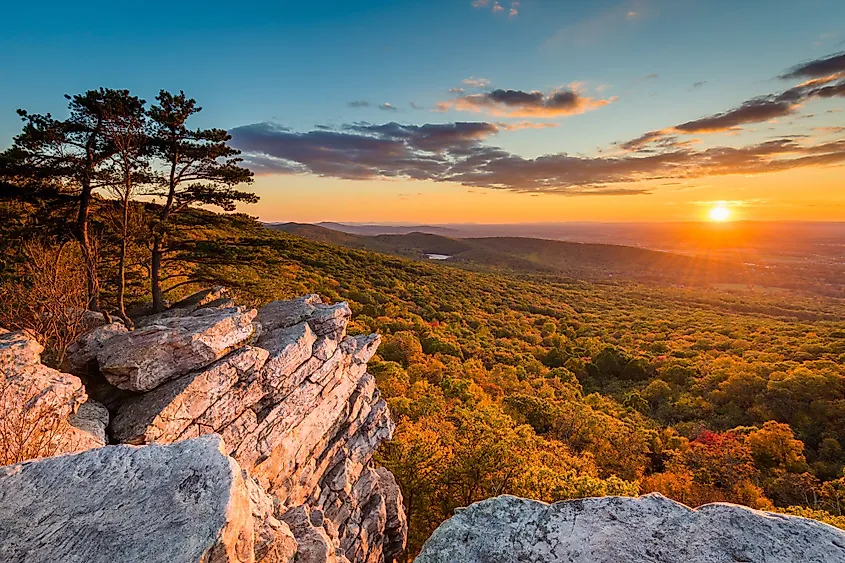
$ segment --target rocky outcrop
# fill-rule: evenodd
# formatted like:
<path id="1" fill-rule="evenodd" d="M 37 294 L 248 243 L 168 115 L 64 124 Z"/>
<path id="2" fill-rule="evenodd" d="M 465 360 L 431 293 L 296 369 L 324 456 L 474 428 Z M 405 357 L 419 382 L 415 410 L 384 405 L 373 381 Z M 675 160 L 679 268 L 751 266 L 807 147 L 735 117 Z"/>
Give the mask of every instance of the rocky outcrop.
<path id="1" fill-rule="evenodd" d="M 80 451 L 105 445 L 105 429 L 108 422 L 108 413 L 101 405 L 89 400 L 82 382 L 78 377 L 52 369 L 41 364 L 40 357 L 43 347 L 32 337 L 24 332 L 11 332 L 0 328 L 0 457 L 0 461 L 10 462 Z"/>
<path id="2" fill-rule="evenodd" d="M 261 529 L 254 533 L 268 553 L 278 551 L 272 544 L 275 526 L 287 522 L 298 544 L 297 561 L 371 563 L 392 562 L 404 548 L 407 531 L 400 492 L 389 472 L 372 467 L 372 457 L 379 444 L 392 436 L 394 427 L 386 405 L 366 368 L 379 343 L 378 335 L 346 336 L 351 311 L 345 303 L 325 306 L 317 295 L 270 303 L 257 311 L 234 306 L 219 287 L 182 301 L 165 312 L 136 320 L 135 331 L 116 323 L 100 326 L 82 337 L 71 349 L 66 365 L 84 380 L 88 393 L 111 411 L 110 441 L 136 445 L 172 443 L 213 433 L 220 434 L 226 451 L 248 475 L 254 491 L 269 494 L 273 503 L 252 503 L 263 508 Z"/>
<path id="3" fill-rule="evenodd" d="M 845 532 L 814 520 L 762 512 L 739 506 L 722 503 L 706 505 L 694 510 L 654 493 L 638 498 L 614 497 L 581 499 L 551 504 L 505 496 L 483 501 L 461 511 L 438 528 L 425 545 L 415 563 L 513 563 L 527 561 L 538 563 L 566 562 L 571 563 L 740 563 L 830 563 L 845 562 Z"/>
<path id="4" fill-rule="evenodd" d="M 0 560 L 7 562 L 63 562 L 108 563 L 119 561 L 198 563 L 251 562 L 288 563 L 294 560 L 296 543 L 288 527 L 272 515 L 272 503 L 249 479 L 234 460 L 225 455 L 225 447 L 218 436 L 212 435 L 165 446 L 109 446 L 74 455 L 50 458 L 0 468 Z"/>

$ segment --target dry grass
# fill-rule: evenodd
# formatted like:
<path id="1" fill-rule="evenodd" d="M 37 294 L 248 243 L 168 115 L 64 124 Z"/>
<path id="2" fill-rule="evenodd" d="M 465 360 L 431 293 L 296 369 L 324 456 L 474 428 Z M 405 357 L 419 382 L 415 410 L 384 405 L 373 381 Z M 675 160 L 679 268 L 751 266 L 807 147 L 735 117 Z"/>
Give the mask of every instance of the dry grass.
<path id="1" fill-rule="evenodd" d="M 0 325 L 11 330 L 27 330 L 33 333 L 46 350 L 42 361 L 47 365 L 58 367 L 63 360 L 68 348 L 86 328 L 85 309 L 87 298 L 84 269 L 79 251 L 74 243 L 26 242 L 23 249 L 24 262 L 17 266 L 16 277 L 0 285 Z"/>
<path id="2" fill-rule="evenodd" d="M 44 391 L 38 388 L 35 384 L 20 385 L 20 379 L 7 379 L 0 382 L 0 466 L 13 464 L 32 459 L 51 456 L 61 453 L 67 439 L 63 431 L 67 425 L 65 419 L 55 406 L 46 401 L 39 400 Z"/>

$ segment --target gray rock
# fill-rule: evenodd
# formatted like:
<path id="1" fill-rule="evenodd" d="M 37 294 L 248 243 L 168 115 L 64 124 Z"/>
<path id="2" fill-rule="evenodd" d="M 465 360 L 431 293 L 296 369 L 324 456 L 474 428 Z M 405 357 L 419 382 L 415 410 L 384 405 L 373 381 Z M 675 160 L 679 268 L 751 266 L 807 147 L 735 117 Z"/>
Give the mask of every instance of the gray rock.
<path id="1" fill-rule="evenodd" d="M 135 327 L 149 326 L 158 323 L 164 319 L 190 316 L 196 311 L 203 308 L 213 308 L 234 307 L 234 302 L 225 296 L 229 293 L 228 288 L 217 286 L 215 287 L 197 292 L 172 305 L 168 304 L 167 308 L 163 311 L 158 313 L 152 313 L 152 304 L 148 303 L 131 311 L 128 316 L 135 319 Z"/>
<path id="2" fill-rule="evenodd" d="M 100 447 L 104 446 L 109 442 L 106 433 L 106 429 L 109 423 L 110 415 L 108 409 L 103 405 L 89 398 L 88 400 L 80 405 L 77 411 L 68 418 L 68 422 L 74 427 L 91 436 L 91 447 Z"/>
<path id="3" fill-rule="evenodd" d="M 427 541 L 415 563 L 514 563 L 521 562 L 550 563 L 556 562 L 581 563 L 833 563 L 845 562 L 845 532 L 814 520 L 757 511 L 745 507 L 723 503 L 706 505 L 694 510 L 655 493 L 638 498 L 615 497 L 591 498 L 549 504 L 507 496 L 502 496 L 477 503 L 463 510 L 441 525 Z"/>
<path id="4" fill-rule="evenodd" d="M 281 328 L 289 327 L 304 321 L 316 310 L 316 306 L 322 303 L 320 297 L 315 294 L 310 294 L 296 299 L 284 301 L 274 301 L 260 308 L 258 313 L 257 320 L 265 331 L 272 331 Z"/>
<path id="5" fill-rule="evenodd" d="M 79 376 L 86 376 L 100 369 L 96 365 L 97 356 L 103 349 L 107 341 L 115 337 L 129 332 L 125 325 L 119 322 L 114 322 L 96 328 L 85 333 L 68 348 L 65 362 L 61 369 Z"/>
<path id="6" fill-rule="evenodd" d="M 116 440 L 123 443 L 140 444 L 157 442 L 166 443 L 193 436 L 185 433 L 192 425 L 201 424 L 206 428 L 206 432 L 194 432 L 195 436 L 210 432 L 219 432 L 240 415 L 251 404 L 243 394 L 239 396 L 232 389 L 241 382 L 245 383 L 239 388 L 245 390 L 250 387 L 245 381 L 262 367 L 268 356 L 265 350 L 248 346 L 234 352 L 205 369 L 168 382 L 149 392 L 129 399 L 120 407 L 112 423 L 111 431 Z M 252 398 L 253 402 L 260 398 L 260 394 Z"/>
<path id="7" fill-rule="evenodd" d="M 309 506 L 301 505 L 290 509 L 281 515 L 281 519 L 288 524 L 297 541 L 298 549 L 296 559 L 296 563 L 349 563 L 340 551 L 336 541 L 323 526 L 322 515 L 317 516 L 313 513 L 320 511 L 312 510 Z"/>
<path id="8" fill-rule="evenodd" d="M 4 373 L 14 373 L 22 371 L 27 366 L 40 364 L 40 355 L 44 348 L 33 338 L 29 334 L 22 332 L 11 332 L 0 327 L 0 369 Z"/>
<path id="9" fill-rule="evenodd" d="M 386 509 L 386 522 L 384 532 L 383 558 L 386 563 L 391 563 L 399 558 L 404 550 L 408 531 L 408 524 L 404 509 L 401 491 L 392 473 L 384 467 L 380 467 L 375 470 L 379 479 L 379 486 Z"/>
<path id="10" fill-rule="evenodd" d="M 170 563 L 251 562 L 255 560 L 255 525 L 249 489 L 236 462 L 225 455 L 220 437 L 214 435 L 166 446 L 111 446 L 73 455 L 57 457 L 0 468 L 0 560 L 10 563 L 62 562 L 67 563 L 131 562 Z"/>
<path id="11" fill-rule="evenodd" d="M 260 309 L 257 320 L 262 326 L 264 330 L 270 331 L 291 326 L 307 320 L 316 335 L 321 336 L 330 336 L 338 340 L 342 337 L 351 316 L 351 311 L 347 303 L 343 302 L 332 305 L 323 304 L 319 296 L 314 293 L 294 300 L 271 302 Z"/>
<path id="12" fill-rule="evenodd" d="M 230 309 L 213 310 L 208 314 L 197 316 L 169 318 L 108 340 L 108 344 L 96 355 L 102 373 L 110 383 L 119 388 L 135 391 L 148 391 L 169 380 L 209 365 L 237 347 L 245 344 L 255 331 L 252 321 L 256 315 L 256 310 Z"/>

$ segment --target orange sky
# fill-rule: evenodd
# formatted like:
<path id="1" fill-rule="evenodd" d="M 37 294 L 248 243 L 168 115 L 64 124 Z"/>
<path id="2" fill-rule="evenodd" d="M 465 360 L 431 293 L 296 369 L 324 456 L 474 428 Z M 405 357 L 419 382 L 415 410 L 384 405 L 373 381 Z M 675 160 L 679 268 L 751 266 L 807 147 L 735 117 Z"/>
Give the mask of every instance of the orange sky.
<path id="1" fill-rule="evenodd" d="M 639 195 L 567 196 L 552 194 L 530 194 L 491 189 L 469 188 L 452 183 L 404 180 L 367 180 L 357 181 L 323 178 L 307 175 L 259 175 L 253 187 L 263 200 L 257 205 L 243 206 L 240 210 L 266 221 L 316 222 L 320 221 L 432 223 L 501 223 L 579 221 L 687 221 L 706 220 L 710 209 L 722 200 L 732 211 L 731 219 L 760 220 L 845 221 L 845 170 L 840 167 L 806 168 L 777 173 L 752 176 L 715 176 L 671 185 L 667 182 L 645 183 L 653 193 Z"/>

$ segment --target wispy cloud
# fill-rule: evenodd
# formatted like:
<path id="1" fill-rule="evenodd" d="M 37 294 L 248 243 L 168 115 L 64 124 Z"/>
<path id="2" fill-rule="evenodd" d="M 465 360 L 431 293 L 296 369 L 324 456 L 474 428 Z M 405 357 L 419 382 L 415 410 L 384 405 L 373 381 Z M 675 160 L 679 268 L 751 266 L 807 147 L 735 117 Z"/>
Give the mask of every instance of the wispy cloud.
<path id="1" fill-rule="evenodd" d="M 505 12 L 506 10 L 505 6 L 498 0 L 472 0 L 470 5 L 474 8 L 479 9 L 485 9 L 489 8 L 493 14 L 499 14 Z M 513 18 L 519 14 L 520 2 L 518 1 L 511 1 L 507 10 L 509 17 Z"/>
<path id="2" fill-rule="evenodd" d="M 642 20 L 653 11 L 654 0 L 624 0 L 611 8 L 565 26 L 544 43 L 546 47 L 553 47 L 565 45 L 572 45 L 583 47 L 594 45 L 630 26 Z"/>
<path id="3" fill-rule="evenodd" d="M 488 92 L 466 95 L 450 100 L 438 103 L 436 108 L 442 111 L 452 110 L 484 113 L 501 117 L 527 117 L 550 118 L 583 113 L 612 103 L 616 98 L 600 99 L 590 98 L 578 92 L 575 84 L 566 88 L 555 90 L 547 94 L 539 91 L 531 91 L 496 89 Z"/>
<path id="4" fill-rule="evenodd" d="M 371 104 L 367 101 L 363 100 L 355 100 L 357 101 L 352 101 L 348 103 L 348 106 L 354 108 L 363 108 L 371 106 L 369 105 Z"/>
<path id="5" fill-rule="evenodd" d="M 466 86 L 476 88 L 484 88 L 490 85 L 490 80 L 485 78 L 468 77 L 461 82 Z"/>
<path id="6" fill-rule="evenodd" d="M 387 111 L 398 111 L 398 108 L 389 103 L 384 103 L 379 105 L 379 109 Z"/>
<path id="7" fill-rule="evenodd" d="M 791 68 L 785 73 L 780 76 L 781 79 L 802 79 L 823 78 L 838 75 L 845 73 L 845 51 L 825 58 L 818 59 L 800 64 Z"/>
<path id="8" fill-rule="evenodd" d="M 845 54 L 840 54 L 796 65 L 778 78 L 786 79 L 807 79 L 799 84 L 779 93 L 760 96 L 747 100 L 738 106 L 729 110 L 692 120 L 659 130 L 651 131 L 629 141 L 618 143 L 618 147 L 628 150 L 653 150 L 661 147 L 660 142 L 672 147 L 676 135 L 702 134 L 719 132 L 738 133 L 741 127 L 749 124 L 769 122 L 777 119 L 795 115 L 804 104 L 814 99 L 826 98 L 845 97 Z"/>
<path id="9" fill-rule="evenodd" d="M 529 129 L 541 129 L 558 127 L 558 124 L 553 122 L 539 122 L 524 121 L 516 123 L 509 123 L 499 122 L 496 124 L 501 130 L 510 131 Z"/>

